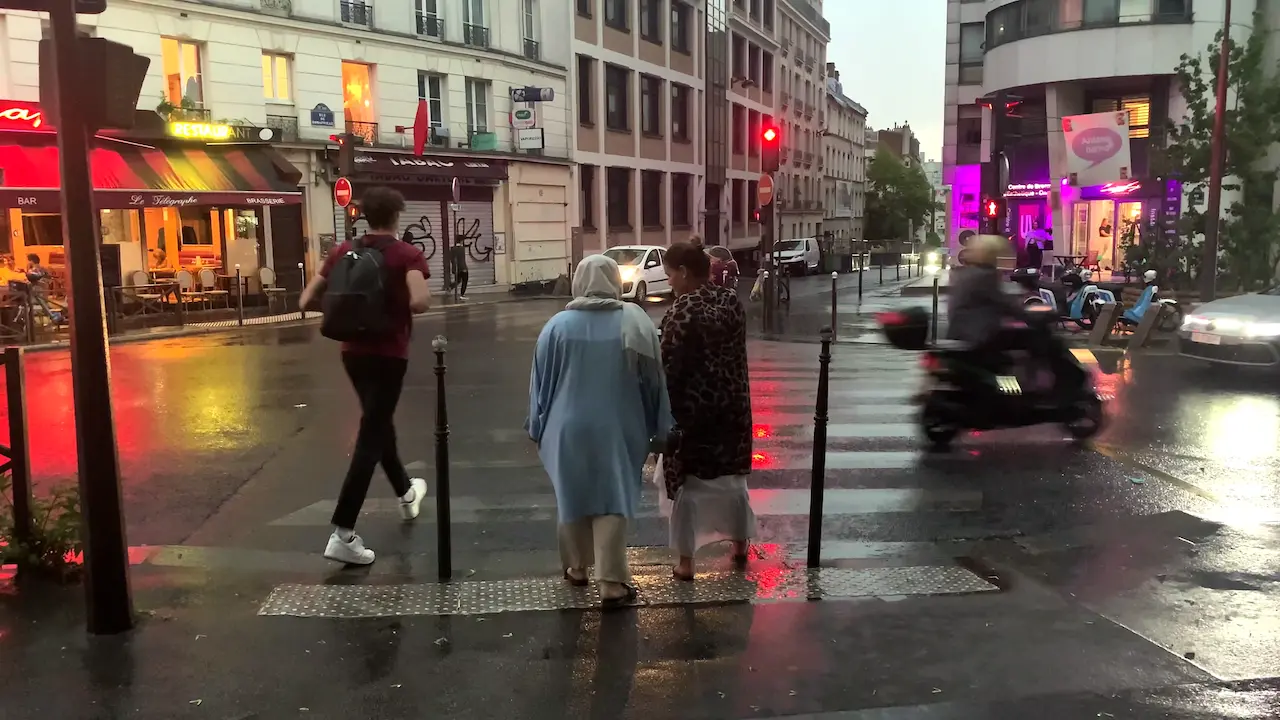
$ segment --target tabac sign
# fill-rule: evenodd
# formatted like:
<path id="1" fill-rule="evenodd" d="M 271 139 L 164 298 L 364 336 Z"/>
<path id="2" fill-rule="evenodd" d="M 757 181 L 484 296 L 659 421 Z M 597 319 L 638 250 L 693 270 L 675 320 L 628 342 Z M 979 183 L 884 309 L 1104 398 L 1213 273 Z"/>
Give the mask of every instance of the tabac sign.
<path id="1" fill-rule="evenodd" d="M 40 107 L 37 103 L 12 100 L 0 100 L 0 131 L 41 132 L 48 132 L 54 130 L 45 120 Z"/>

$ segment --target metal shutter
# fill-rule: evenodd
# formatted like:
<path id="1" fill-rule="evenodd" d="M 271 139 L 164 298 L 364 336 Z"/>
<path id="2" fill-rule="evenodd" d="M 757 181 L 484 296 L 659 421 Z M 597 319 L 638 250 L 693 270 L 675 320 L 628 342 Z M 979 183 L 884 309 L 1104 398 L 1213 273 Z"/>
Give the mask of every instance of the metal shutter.
<path id="1" fill-rule="evenodd" d="M 467 249 L 467 263 L 469 274 L 469 286 L 474 287 L 493 286 L 496 282 L 492 203 L 487 201 L 465 201 L 458 204 L 459 208 L 454 217 L 455 238 L 461 235 Z"/>
<path id="2" fill-rule="evenodd" d="M 405 210 L 401 216 L 398 234 L 401 238 L 407 228 L 413 243 L 426 255 L 431 276 L 428 284 L 434 293 L 443 292 L 443 274 L 441 244 L 442 229 L 446 227 L 441 215 L 441 203 L 437 201 L 406 201 Z M 344 209 L 335 205 L 335 234 L 339 242 L 345 241 L 345 230 Z M 368 232 L 367 222 L 361 217 L 356 220 L 354 228 L 357 237 Z M 474 269 L 471 282 L 475 284 L 475 274 Z"/>

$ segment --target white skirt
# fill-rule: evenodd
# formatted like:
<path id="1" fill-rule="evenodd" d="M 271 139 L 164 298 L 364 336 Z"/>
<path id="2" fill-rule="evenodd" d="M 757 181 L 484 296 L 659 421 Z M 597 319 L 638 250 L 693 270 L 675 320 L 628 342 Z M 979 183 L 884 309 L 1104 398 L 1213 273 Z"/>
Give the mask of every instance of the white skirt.
<path id="1" fill-rule="evenodd" d="M 756 518 L 750 506 L 746 475 L 724 476 L 710 480 L 690 476 L 686 477 L 674 501 L 668 499 L 662 477 L 662 463 L 659 457 L 654 470 L 654 481 L 658 488 L 660 510 L 669 520 L 669 545 L 680 557 L 693 557 L 699 549 L 718 542 L 752 540 L 756 531 Z"/>

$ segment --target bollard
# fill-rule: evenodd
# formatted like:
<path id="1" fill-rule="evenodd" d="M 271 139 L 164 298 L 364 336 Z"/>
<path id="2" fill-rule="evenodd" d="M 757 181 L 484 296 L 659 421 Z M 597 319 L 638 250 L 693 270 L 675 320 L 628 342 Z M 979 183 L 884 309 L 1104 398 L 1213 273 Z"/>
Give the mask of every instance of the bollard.
<path id="1" fill-rule="evenodd" d="M 901 281 L 901 270 L 902 264 L 900 261 L 895 263 L 895 268 L 896 280 Z"/>
<path id="2" fill-rule="evenodd" d="M 939 302 L 939 277 L 935 274 L 932 284 L 932 306 L 931 329 L 931 340 L 935 345 L 938 340 L 938 332 L 937 328 L 938 324 Z"/>
<path id="3" fill-rule="evenodd" d="M 25 334 L 27 343 L 34 344 L 35 338 L 35 321 L 33 299 L 34 289 L 33 285 L 29 283 L 27 287 L 27 291 L 25 295 L 25 312 L 26 321 Z"/>
<path id="4" fill-rule="evenodd" d="M 243 287 L 240 264 L 235 264 L 235 274 L 237 301 L 237 317 L 238 325 L 244 326 L 243 299 Z"/>
<path id="5" fill-rule="evenodd" d="M 825 483 L 825 463 L 828 417 L 828 401 L 829 367 L 831 359 L 832 328 L 821 329 L 821 349 L 819 357 L 820 364 L 814 422 L 814 439 L 810 496 L 807 560 L 807 565 L 810 569 L 819 567 L 821 560 L 821 545 Z"/>
<path id="6" fill-rule="evenodd" d="M 32 496 L 29 472 L 29 448 L 27 438 L 27 417 L 25 399 L 24 368 L 24 351 L 17 347 L 8 347 L 2 352 L 5 369 L 9 434 L 7 446 L 0 446 L 6 461 L 0 468 L 0 473 L 8 471 L 13 479 L 11 484 L 14 540 L 21 545 L 31 539 L 32 523 L 31 505 Z"/>
<path id="7" fill-rule="evenodd" d="M 879 262 L 879 284 L 882 286 L 884 283 L 884 259 L 882 256 Z"/>
<path id="8" fill-rule="evenodd" d="M 300 304 L 300 319 L 306 320 L 306 310 L 301 304 L 301 294 L 303 290 L 305 290 L 307 283 L 305 272 L 304 263 L 300 261 L 297 265 L 301 280 L 300 291 L 300 298 L 299 296 Z"/>
<path id="9" fill-rule="evenodd" d="M 861 304 L 863 296 L 863 279 L 865 272 L 865 264 L 863 260 L 863 256 L 860 255 L 858 278 L 858 303 Z"/>
<path id="10" fill-rule="evenodd" d="M 762 275 L 762 293 L 764 303 L 762 317 L 762 332 L 769 333 L 771 329 L 774 298 L 773 288 L 770 278 L 770 272 L 766 269 Z"/>
<path id="11" fill-rule="evenodd" d="M 451 553 L 451 532 L 449 476 L 449 451 L 448 446 L 449 430 L 445 386 L 445 354 L 448 340 L 442 335 L 437 335 L 431 343 L 436 357 L 435 372 L 437 383 L 436 428 L 435 432 L 436 492 L 436 516 L 438 539 L 437 556 L 438 578 L 442 580 L 449 580 L 452 574 Z"/>
<path id="12" fill-rule="evenodd" d="M 833 336 L 838 327 L 837 318 L 837 286 L 838 272 L 833 271 L 831 274 L 831 327 L 833 331 Z"/>

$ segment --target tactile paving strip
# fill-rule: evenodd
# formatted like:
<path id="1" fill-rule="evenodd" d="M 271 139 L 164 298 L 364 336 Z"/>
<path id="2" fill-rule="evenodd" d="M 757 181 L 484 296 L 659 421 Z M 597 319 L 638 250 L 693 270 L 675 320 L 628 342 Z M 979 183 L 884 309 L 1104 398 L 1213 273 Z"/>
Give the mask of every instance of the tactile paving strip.
<path id="1" fill-rule="evenodd" d="M 748 603 L 891 596 L 960 594 L 994 591 L 998 588 L 970 572 L 956 566 L 916 566 L 862 569 L 832 568 L 815 569 L 778 567 L 740 573 L 724 572 L 699 574 L 696 583 L 675 581 L 667 568 L 635 574 L 635 584 L 639 591 L 637 606 L 670 606 Z M 438 616 L 598 608 L 600 600 L 594 586 L 572 587 L 559 578 L 524 579 L 409 585 L 281 585 L 274 589 L 259 611 L 259 615 L 330 618 L 359 618 L 419 615 Z"/>

